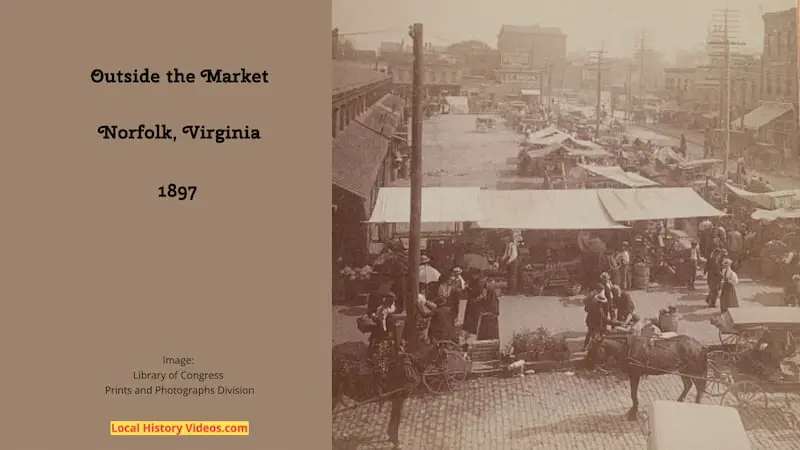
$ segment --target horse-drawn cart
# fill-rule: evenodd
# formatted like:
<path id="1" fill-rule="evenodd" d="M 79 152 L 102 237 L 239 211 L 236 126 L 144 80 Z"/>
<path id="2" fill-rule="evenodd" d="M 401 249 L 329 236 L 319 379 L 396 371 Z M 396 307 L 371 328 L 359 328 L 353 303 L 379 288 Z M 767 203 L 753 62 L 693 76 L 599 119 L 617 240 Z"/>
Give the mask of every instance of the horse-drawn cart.
<path id="1" fill-rule="evenodd" d="M 796 335 L 800 330 L 800 312 L 790 307 L 734 308 L 723 314 L 717 325 L 720 329 L 721 340 L 727 344 L 725 349 L 714 350 L 708 353 L 709 367 L 715 370 L 715 378 L 727 386 L 720 400 L 721 404 L 743 408 L 750 407 L 766 408 L 771 404 L 781 410 L 789 423 L 800 429 L 800 418 L 794 410 L 792 399 L 800 395 L 800 363 L 794 359 L 796 350 Z"/>
<path id="2" fill-rule="evenodd" d="M 367 353 L 368 349 L 359 349 L 343 357 L 334 355 L 334 379 L 339 381 L 343 384 L 333 400 L 335 412 L 344 411 L 336 406 L 344 406 L 346 410 L 390 396 L 391 392 L 380 389 L 379 382 L 376 377 L 376 371 Z M 422 370 L 412 365 L 406 365 L 405 372 L 406 377 L 419 380 L 420 384 L 431 394 L 443 394 L 457 390 L 467 378 L 472 369 L 472 365 L 465 351 L 456 343 L 449 341 L 439 341 L 435 344 L 438 348 L 438 356 L 427 362 Z M 348 397 L 355 403 L 344 405 L 344 396 Z M 395 370 L 402 370 L 401 366 Z"/>
<path id="3" fill-rule="evenodd" d="M 784 330 L 796 335 L 800 334 L 800 309 L 791 307 L 753 307 L 751 308 L 731 308 L 717 319 L 711 322 L 718 328 L 720 342 L 724 345 L 731 345 L 741 350 L 751 347 L 754 342 L 758 341 L 764 328 L 774 331 Z"/>
<path id="4" fill-rule="evenodd" d="M 482 132 L 495 128 L 495 119 L 490 117 L 477 117 L 475 124 L 476 130 Z"/>

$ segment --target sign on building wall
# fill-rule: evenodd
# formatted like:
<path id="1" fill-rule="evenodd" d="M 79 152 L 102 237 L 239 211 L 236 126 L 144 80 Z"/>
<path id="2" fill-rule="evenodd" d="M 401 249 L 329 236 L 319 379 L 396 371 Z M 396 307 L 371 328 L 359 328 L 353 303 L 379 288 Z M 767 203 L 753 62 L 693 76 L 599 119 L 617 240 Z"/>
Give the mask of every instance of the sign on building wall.
<path id="1" fill-rule="evenodd" d="M 530 67 L 530 54 L 526 52 L 502 52 L 501 55 L 501 66 L 506 68 L 523 67 Z"/>
<path id="2" fill-rule="evenodd" d="M 501 79 L 503 83 L 513 84 L 518 83 L 524 84 L 539 85 L 539 74 L 535 73 L 504 73 Z"/>

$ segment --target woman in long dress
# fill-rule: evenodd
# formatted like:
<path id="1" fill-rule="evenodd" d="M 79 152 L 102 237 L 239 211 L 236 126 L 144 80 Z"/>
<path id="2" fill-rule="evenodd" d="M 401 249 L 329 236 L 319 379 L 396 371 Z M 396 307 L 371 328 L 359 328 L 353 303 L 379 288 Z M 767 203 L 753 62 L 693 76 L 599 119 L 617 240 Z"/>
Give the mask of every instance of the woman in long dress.
<path id="1" fill-rule="evenodd" d="M 727 258 L 722 261 L 723 266 L 721 284 L 720 305 L 721 311 L 724 312 L 733 307 L 739 307 L 738 295 L 736 291 L 736 286 L 738 283 L 738 276 L 731 268 L 732 260 Z"/>

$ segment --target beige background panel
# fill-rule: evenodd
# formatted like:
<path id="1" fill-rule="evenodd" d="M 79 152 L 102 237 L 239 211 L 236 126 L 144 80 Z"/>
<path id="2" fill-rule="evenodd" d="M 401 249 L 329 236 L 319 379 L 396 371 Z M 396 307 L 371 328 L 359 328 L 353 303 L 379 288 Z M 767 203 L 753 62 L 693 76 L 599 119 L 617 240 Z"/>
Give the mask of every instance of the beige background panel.
<path id="1" fill-rule="evenodd" d="M 133 4 L 84 1 L 8 4 L 2 10 L 3 75 L 2 219 L 3 359 L 4 409 L 0 447 L 22 449 L 99 448 L 109 449 L 325 448 L 329 437 L 328 383 L 329 287 L 328 179 L 329 175 L 330 4 L 322 3 L 146 1 Z M 230 384 L 255 387 L 256 397 L 166 398 L 104 397 L 105 384 L 132 384 L 133 369 L 167 370 L 160 365 L 161 355 L 196 357 L 195 370 L 222 371 Z M 260 127 L 264 139 L 217 144 L 180 137 L 176 143 L 153 141 L 103 142 L 95 132 L 99 124 L 167 124 L 178 130 L 185 124 Z M 251 437 L 109 437 L 109 420 L 251 420 Z M 269 85 L 166 84 L 166 71 L 176 67 L 196 71 L 206 68 L 269 70 Z M 146 67 L 163 74 L 158 85 L 99 85 L 89 82 L 92 68 L 113 70 Z M 198 185 L 195 201 L 157 199 L 157 186 L 169 183 Z"/>

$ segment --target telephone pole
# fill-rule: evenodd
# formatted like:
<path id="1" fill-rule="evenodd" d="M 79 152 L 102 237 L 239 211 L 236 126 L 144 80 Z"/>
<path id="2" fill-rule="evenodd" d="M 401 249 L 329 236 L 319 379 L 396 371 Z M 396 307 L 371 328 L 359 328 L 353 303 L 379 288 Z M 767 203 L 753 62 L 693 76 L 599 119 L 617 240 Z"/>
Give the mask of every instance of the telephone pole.
<path id="1" fill-rule="evenodd" d="M 409 256 L 409 271 L 410 295 L 404 300 L 406 307 L 406 319 L 403 333 L 409 342 L 417 342 L 416 336 L 417 332 L 416 328 L 417 310 L 416 304 L 419 294 L 419 278 L 421 235 L 421 212 L 422 178 L 421 164 L 422 160 L 422 130 L 423 110 L 422 105 L 423 83 L 423 67 L 424 57 L 423 24 L 416 23 L 409 28 L 409 34 L 413 41 L 413 87 L 412 110 L 412 143 L 410 163 L 411 177 Z"/>
<path id="2" fill-rule="evenodd" d="M 639 103 L 641 103 L 644 95 L 645 87 L 645 67 L 646 57 L 650 54 L 649 39 L 649 34 L 646 29 L 642 29 L 636 37 L 636 44 L 634 54 L 638 60 L 639 70 L 638 91 Z"/>
<path id="3" fill-rule="evenodd" d="M 718 70 L 720 83 L 720 109 L 719 116 L 720 122 L 724 122 L 724 132 L 725 154 L 723 166 L 724 178 L 728 178 L 730 152 L 731 114 L 732 108 L 731 99 L 733 55 L 730 48 L 734 45 L 745 45 L 741 42 L 734 41 L 734 37 L 739 31 L 738 21 L 739 15 L 738 11 L 727 8 L 714 10 L 712 32 L 708 43 L 716 50 L 711 53 L 712 59 L 712 66 Z"/>
<path id="4" fill-rule="evenodd" d="M 634 68 L 634 63 L 629 63 L 627 70 L 626 76 L 625 89 L 625 96 L 626 100 L 625 105 L 625 119 L 629 120 L 631 115 L 632 99 L 631 100 L 632 90 L 632 75 Z"/>
<path id="5" fill-rule="evenodd" d="M 608 66 L 605 66 L 604 58 L 604 54 L 608 52 L 604 51 L 604 46 L 601 42 L 600 50 L 592 51 L 589 52 L 590 58 L 595 60 L 590 69 L 592 71 L 597 73 L 596 82 L 597 80 L 596 101 L 596 111 L 595 138 L 599 137 L 600 133 L 601 115 L 602 87 L 602 73 L 608 70 Z"/>

